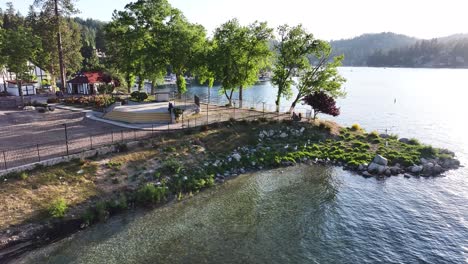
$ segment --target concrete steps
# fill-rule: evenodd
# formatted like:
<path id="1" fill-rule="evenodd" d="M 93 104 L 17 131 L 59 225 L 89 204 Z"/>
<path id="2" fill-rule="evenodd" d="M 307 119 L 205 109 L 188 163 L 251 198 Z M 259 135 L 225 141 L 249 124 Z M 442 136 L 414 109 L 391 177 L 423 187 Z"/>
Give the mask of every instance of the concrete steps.
<path id="1" fill-rule="evenodd" d="M 122 122 L 134 124 L 153 123 L 162 123 L 166 124 L 172 122 L 170 113 L 157 113 L 151 112 L 153 113 L 131 112 L 113 111 L 104 115 L 105 119 Z"/>

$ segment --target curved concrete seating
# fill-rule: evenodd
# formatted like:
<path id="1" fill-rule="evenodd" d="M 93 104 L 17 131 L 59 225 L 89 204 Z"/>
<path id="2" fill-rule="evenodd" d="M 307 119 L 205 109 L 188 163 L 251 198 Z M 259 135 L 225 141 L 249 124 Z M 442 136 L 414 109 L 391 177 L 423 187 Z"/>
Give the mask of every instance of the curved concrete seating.
<path id="1" fill-rule="evenodd" d="M 121 106 L 117 106 L 110 112 L 105 114 L 103 118 L 110 120 L 122 122 L 135 124 L 156 123 L 172 123 L 172 118 L 170 113 L 168 112 L 167 103 L 156 103 L 152 104 L 132 105 Z"/>

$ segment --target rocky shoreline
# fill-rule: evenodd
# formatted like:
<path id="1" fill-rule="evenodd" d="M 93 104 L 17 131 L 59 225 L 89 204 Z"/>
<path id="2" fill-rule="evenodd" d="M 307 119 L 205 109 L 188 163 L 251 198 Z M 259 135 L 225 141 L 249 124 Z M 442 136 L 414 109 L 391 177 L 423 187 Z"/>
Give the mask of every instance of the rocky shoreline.
<path id="1" fill-rule="evenodd" d="M 407 139 L 397 139 L 388 135 L 377 135 L 356 130 L 342 128 L 334 134 L 331 128 L 301 123 L 296 124 L 286 123 L 282 125 L 267 123 L 268 128 L 257 127 L 249 127 L 250 123 L 228 124 L 227 127 L 238 125 L 246 126 L 245 135 L 257 143 L 231 149 L 227 154 L 217 155 L 206 153 L 206 158 L 195 167 L 174 170 L 175 175 L 166 176 L 150 180 L 144 184 L 158 188 L 167 188 L 171 193 L 163 196 L 165 201 L 157 200 L 156 205 L 166 204 L 170 201 L 181 198 L 182 194 L 203 190 L 212 186 L 207 183 L 211 180 L 217 184 L 221 184 L 242 174 L 289 166 L 293 166 L 298 163 L 307 164 L 318 164 L 326 166 L 338 166 L 356 173 L 365 177 L 374 177 L 381 178 L 402 175 L 406 178 L 411 177 L 436 177 L 447 171 L 461 167 L 453 152 L 421 145 L 413 144 Z M 13 260 L 23 253 L 61 239 L 87 227 L 91 222 L 84 223 L 83 218 L 79 216 L 71 219 L 57 219 L 36 223 L 14 226 L 0 232 L 0 260 L 5 263 Z M 127 189 L 125 194 L 128 199 L 129 208 L 139 208 L 138 199 L 140 189 Z M 203 152 L 205 145 L 203 141 L 196 137 L 190 141 L 190 146 Z M 126 210 L 107 210 L 107 218 L 111 215 L 120 213 Z M 401 153 L 395 154 L 397 149 L 401 149 Z M 383 153 L 387 153 L 391 158 L 386 157 Z M 401 160 L 407 164 L 395 162 Z"/>

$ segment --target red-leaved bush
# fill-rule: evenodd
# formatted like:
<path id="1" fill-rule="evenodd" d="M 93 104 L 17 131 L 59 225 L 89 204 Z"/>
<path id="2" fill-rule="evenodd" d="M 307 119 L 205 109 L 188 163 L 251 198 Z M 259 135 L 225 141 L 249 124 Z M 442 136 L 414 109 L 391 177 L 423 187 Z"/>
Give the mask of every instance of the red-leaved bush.
<path id="1" fill-rule="evenodd" d="M 325 93 L 323 92 L 315 92 L 315 93 L 307 95 L 303 100 L 306 104 L 310 105 L 314 111 L 314 120 L 318 114 L 321 113 L 334 116 L 338 116 L 340 114 L 340 110 L 336 105 L 336 101 Z"/>

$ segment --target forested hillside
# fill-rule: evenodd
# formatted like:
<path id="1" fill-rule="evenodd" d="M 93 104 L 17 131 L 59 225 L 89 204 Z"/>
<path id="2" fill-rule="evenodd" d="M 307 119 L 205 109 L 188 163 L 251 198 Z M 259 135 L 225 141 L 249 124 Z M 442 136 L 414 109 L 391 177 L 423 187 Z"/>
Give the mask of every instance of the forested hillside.
<path id="1" fill-rule="evenodd" d="M 417 39 L 403 35 L 392 33 L 380 33 L 378 34 L 366 34 L 350 39 L 331 41 L 334 55 L 344 54 L 345 58 L 343 64 L 346 66 L 367 66 L 367 61 L 370 55 L 379 50 L 385 52 L 392 49 L 403 47 L 416 43 Z"/>
<path id="2" fill-rule="evenodd" d="M 440 39 L 424 40 L 419 41 L 412 45 L 394 49 L 388 51 L 378 50 L 368 58 L 367 65 L 370 66 L 380 67 L 384 66 L 397 67 L 439 67 L 462 68 L 468 67 L 468 37 L 464 38 L 462 34 L 457 37 L 449 37 Z"/>

